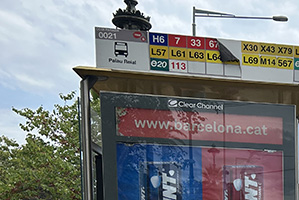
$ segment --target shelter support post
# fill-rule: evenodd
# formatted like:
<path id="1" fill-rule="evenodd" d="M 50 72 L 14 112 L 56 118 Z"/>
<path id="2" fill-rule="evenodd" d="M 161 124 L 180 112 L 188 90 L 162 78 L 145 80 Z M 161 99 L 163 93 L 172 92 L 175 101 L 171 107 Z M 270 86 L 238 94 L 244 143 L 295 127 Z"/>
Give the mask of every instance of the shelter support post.
<path id="1" fill-rule="evenodd" d="M 90 122 L 91 124 L 90 115 L 90 90 L 96 81 L 96 78 L 92 76 L 87 76 L 82 80 L 80 84 L 81 90 L 81 109 L 82 113 L 81 140 L 81 150 L 83 154 L 82 164 L 83 186 L 82 190 L 83 192 L 83 199 L 86 200 L 92 200 L 93 198 L 93 190 L 92 167 L 92 150 L 91 146 L 92 144 L 91 137 L 91 133 Z"/>

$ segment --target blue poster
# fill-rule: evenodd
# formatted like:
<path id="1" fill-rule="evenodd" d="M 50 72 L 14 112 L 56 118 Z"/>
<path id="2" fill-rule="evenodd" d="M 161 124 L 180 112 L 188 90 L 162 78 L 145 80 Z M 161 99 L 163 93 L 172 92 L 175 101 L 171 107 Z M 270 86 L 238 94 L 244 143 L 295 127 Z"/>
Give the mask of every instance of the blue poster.
<path id="1" fill-rule="evenodd" d="M 118 200 L 158 200 L 162 199 L 177 200 L 202 200 L 202 152 L 200 147 L 172 146 L 166 145 L 144 144 L 131 144 L 117 143 L 117 168 L 118 190 Z"/>

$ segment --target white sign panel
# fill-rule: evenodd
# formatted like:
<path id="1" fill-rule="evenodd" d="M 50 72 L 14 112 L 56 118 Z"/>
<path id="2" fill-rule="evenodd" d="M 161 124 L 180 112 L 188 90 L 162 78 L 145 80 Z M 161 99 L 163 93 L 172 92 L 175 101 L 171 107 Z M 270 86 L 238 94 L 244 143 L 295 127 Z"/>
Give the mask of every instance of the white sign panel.
<path id="1" fill-rule="evenodd" d="M 150 72 L 207 77 L 232 79 L 264 82 L 297 84 L 299 81 L 299 46 L 284 45 L 241 41 L 199 37 L 147 32 L 143 31 L 123 30 L 97 27 L 95 30 L 96 42 L 96 67 L 103 68 Z"/>
<path id="2" fill-rule="evenodd" d="M 108 68 L 128 70 L 147 70 L 149 65 L 148 59 L 149 55 L 148 40 L 148 36 L 147 32 L 139 31 L 134 31 L 113 29 L 101 28 L 96 28 L 96 59 L 97 67 L 104 68 Z"/>

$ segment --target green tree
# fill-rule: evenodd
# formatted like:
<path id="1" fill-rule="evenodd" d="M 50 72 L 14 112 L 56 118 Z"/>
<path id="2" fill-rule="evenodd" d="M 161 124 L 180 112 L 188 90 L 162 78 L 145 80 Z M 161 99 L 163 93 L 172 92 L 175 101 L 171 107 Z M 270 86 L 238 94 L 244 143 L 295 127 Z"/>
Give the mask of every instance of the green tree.
<path id="1" fill-rule="evenodd" d="M 67 200 L 68 199 L 81 199 L 80 159 L 78 113 L 78 102 L 75 98 L 75 91 L 67 95 L 60 95 L 61 100 L 65 101 L 63 105 L 55 104 L 52 112 L 45 110 L 41 105 L 38 109 L 32 110 L 27 108 L 19 110 L 14 108 L 12 110 L 26 119 L 25 123 L 20 125 L 21 129 L 27 133 L 26 140 L 26 144 L 20 145 L 4 136 L 0 136 L 0 198 L 6 200 L 12 200 L 59 199 Z"/>

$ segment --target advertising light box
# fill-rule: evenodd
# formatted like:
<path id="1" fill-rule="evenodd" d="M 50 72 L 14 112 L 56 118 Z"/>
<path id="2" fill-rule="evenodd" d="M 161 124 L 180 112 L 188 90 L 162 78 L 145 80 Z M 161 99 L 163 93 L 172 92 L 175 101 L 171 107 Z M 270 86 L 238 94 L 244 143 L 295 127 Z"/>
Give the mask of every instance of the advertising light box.
<path id="1" fill-rule="evenodd" d="M 268 104 L 190 98 L 128 94 L 121 93 L 101 92 L 103 157 L 104 172 L 105 198 L 110 199 L 150 200 L 154 199 L 187 200 L 213 200 L 217 199 L 240 200 L 266 200 L 295 199 L 295 107 L 290 105 Z"/>
<path id="2" fill-rule="evenodd" d="M 141 31 L 125 30 L 95 27 L 96 56 L 96 66 L 100 68 L 104 68 L 120 70 L 125 70 L 156 73 L 218 78 L 236 80 L 252 81 L 274 83 L 279 83 L 298 84 L 299 80 L 299 46 L 241 41 L 212 38 L 188 36 L 162 33 L 156 33 Z"/>

